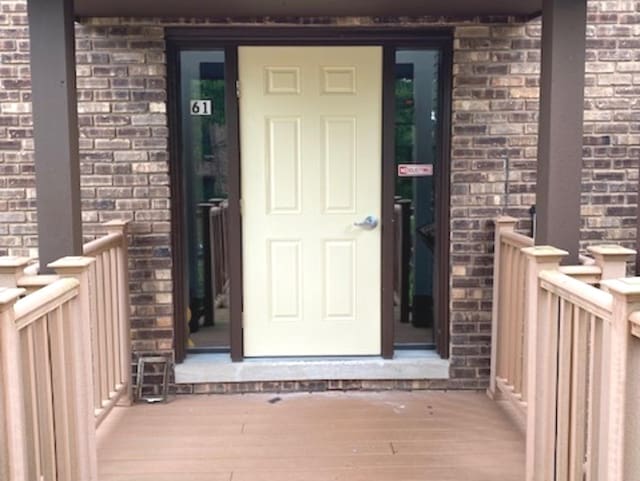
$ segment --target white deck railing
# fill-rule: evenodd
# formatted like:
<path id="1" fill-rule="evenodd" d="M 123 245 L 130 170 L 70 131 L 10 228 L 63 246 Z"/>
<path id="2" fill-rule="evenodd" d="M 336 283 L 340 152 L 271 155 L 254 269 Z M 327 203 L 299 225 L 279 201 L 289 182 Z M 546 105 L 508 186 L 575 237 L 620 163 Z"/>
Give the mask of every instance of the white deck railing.
<path id="1" fill-rule="evenodd" d="M 126 221 L 106 223 L 107 235 L 84 246 L 85 257 L 66 257 L 49 265 L 58 275 L 38 276 L 24 272 L 28 258 L 0 258 L 0 445 L 8 447 L 0 456 L 0 479 L 11 481 L 50 480 L 69 481 L 83 480 L 94 481 L 97 476 L 95 429 L 118 401 L 131 402 L 128 266 Z"/>
<path id="2" fill-rule="evenodd" d="M 526 368 L 524 369 L 527 347 L 524 306 L 527 259 L 521 249 L 533 246 L 533 239 L 514 232 L 516 220 L 504 217 L 499 219 L 496 225 L 495 256 L 493 287 L 494 296 L 493 311 L 493 318 L 500 321 L 493 323 L 492 343 L 492 371 L 490 391 L 508 398 L 516 407 L 522 416 L 526 416 L 527 388 Z"/>
<path id="3" fill-rule="evenodd" d="M 106 224 L 108 235 L 84 245 L 84 255 L 96 259 L 89 267 L 89 282 L 92 286 L 90 304 L 91 311 L 94 390 L 94 406 L 98 425 L 121 398 L 130 404 L 132 395 L 131 372 L 131 345 L 129 312 L 130 308 L 128 270 L 127 222 L 113 221 Z M 67 268 L 63 262 L 55 267 L 57 274 L 63 274 Z"/>
<path id="4" fill-rule="evenodd" d="M 527 361 L 529 356 L 531 328 L 530 319 L 531 308 L 526 304 L 536 295 L 531 290 L 537 275 L 536 269 L 550 267 L 545 264 L 538 266 L 532 262 L 531 256 L 526 250 L 534 245 L 534 239 L 515 232 L 516 219 L 509 217 L 501 217 L 496 220 L 494 257 L 491 376 L 489 394 L 510 401 L 523 421 L 526 417 L 529 393 Z M 554 250 L 554 255 L 539 257 L 550 263 L 551 268 L 590 285 L 598 285 L 602 280 L 624 277 L 627 260 L 633 251 L 616 246 L 596 246 L 588 249 L 591 257 L 581 256 L 581 265 L 571 266 L 559 266 L 558 250 Z"/>
<path id="5" fill-rule="evenodd" d="M 82 344 L 83 323 L 80 307 L 80 283 L 74 279 L 61 279 L 19 300 L 22 289 L 6 289 L 0 292 L 0 331 L 4 400 L 5 443 L 7 455 L 4 480 L 47 480 L 74 481 L 80 479 L 92 479 L 90 446 L 95 443 L 92 412 L 88 397 L 84 395 L 90 382 L 85 375 L 84 364 L 89 358 Z"/>
<path id="6" fill-rule="evenodd" d="M 640 428 L 627 420 L 627 399 L 638 399 L 640 393 L 629 392 L 628 386 L 639 386 L 634 380 L 640 378 L 640 345 L 635 321 L 640 319 L 640 279 L 624 279 L 626 260 L 635 252 L 615 246 L 602 246 L 589 249 L 596 265 L 562 267 L 558 264 L 567 253 L 549 246 L 519 248 L 519 254 L 504 255 L 503 248 L 512 239 L 513 219 L 499 219 L 496 231 L 496 264 L 497 286 L 494 290 L 494 330 L 498 337 L 493 343 L 491 396 L 514 402 L 526 420 L 527 440 L 527 481 L 640 481 L 640 470 L 632 466 L 635 458 L 631 453 L 640 440 Z M 525 267 L 504 265 L 521 256 L 525 258 Z M 511 325 L 520 326 L 515 336 Z M 519 278 L 507 282 L 510 274 Z"/>
<path id="7" fill-rule="evenodd" d="M 630 448 L 624 437 L 636 438 L 640 433 L 627 431 L 626 409 L 627 385 L 640 375 L 640 371 L 629 370 L 630 362 L 640 354 L 632 340 L 635 335 L 631 323 L 640 313 L 634 311 L 640 307 L 640 279 L 623 279 L 602 281 L 602 289 L 595 288 L 557 271 L 542 271 L 539 275 L 538 310 L 538 327 L 535 345 L 538 356 L 530 368 L 536 391 L 536 402 L 530 406 L 528 429 L 528 465 L 532 480 L 568 480 L 631 481 L 640 479 L 640 472 L 625 472 L 625 451 Z"/>

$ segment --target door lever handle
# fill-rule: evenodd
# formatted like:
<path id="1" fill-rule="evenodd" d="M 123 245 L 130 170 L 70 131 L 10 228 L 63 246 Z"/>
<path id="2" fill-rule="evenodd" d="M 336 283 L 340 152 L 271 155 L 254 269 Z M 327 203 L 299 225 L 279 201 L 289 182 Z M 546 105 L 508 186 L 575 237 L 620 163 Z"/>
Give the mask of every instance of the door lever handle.
<path id="1" fill-rule="evenodd" d="M 367 230 L 371 230 L 375 229 L 378 225 L 378 219 L 374 216 L 369 216 L 365 217 L 362 221 L 353 223 L 354 226 L 357 227 Z"/>

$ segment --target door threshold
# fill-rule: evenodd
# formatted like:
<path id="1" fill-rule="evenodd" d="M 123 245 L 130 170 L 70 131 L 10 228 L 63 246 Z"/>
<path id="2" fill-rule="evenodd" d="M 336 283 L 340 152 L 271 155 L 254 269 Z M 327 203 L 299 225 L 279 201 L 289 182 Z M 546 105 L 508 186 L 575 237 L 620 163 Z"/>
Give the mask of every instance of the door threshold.
<path id="1" fill-rule="evenodd" d="M 442 359 L 435 351 L 417 350 L 402 350 L 396 352 L 394 359 L 384 359 L 378 356 L 357 357 L 253 358 L 236 363 L 232 362 L 229 354 L 189 354 L 184 362 L 175 367 L 175 384 L 260 382 L 279 381 L 322 381 L 345 380 L 440 380 L 449 378 L 449 361 Z"/>

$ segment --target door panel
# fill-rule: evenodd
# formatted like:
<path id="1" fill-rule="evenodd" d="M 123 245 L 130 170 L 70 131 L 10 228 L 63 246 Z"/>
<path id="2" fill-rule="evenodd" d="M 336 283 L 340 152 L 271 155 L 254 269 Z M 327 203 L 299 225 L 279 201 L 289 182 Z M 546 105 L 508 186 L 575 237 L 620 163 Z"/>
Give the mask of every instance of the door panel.
<path id="1" fill-rule="evenodd" d="M 267 195 L 268 214 L 301 214 L 301 174 L 300 133 L 300 117 L 285 117 L 283 118 L 267 118 L 267 161 L 266 182 L 269 189 Z"/>
<path id="2" fill-rule="evenodd" d="M 324 319 L 355 321 L 356 285 L 355 281 L 357 277 L 356 268 L 356 247 L 353 240 L 335 240 L 333 241 L 325 241 L 324 248 L 324 270 L 323 274 L 324 286 Z"/>
<path id="3" fill-rule="evenodd" d="M 323 119 L 323 134 L 324 141 L 323 158 L 324 210 L 324 214 L 355 213 L 356 197 L 357 190 L 356 179 L 357 154 L 356 149 L 356 117 L 345 117 L 339 118 L 333 117 Z"/>
<path id="4" fill-rule="evenodd" d="M 381 347 L 380 296 L 381 226 L 371 230 L 353 225 L 367 216 L 381 217 L 381 129 L 382 51 L 381 47 L 240 47 L 239 54 L 241 149 L 243 213 L 244 321 L 245 356 L 338 355 L 378 355 Z"/>

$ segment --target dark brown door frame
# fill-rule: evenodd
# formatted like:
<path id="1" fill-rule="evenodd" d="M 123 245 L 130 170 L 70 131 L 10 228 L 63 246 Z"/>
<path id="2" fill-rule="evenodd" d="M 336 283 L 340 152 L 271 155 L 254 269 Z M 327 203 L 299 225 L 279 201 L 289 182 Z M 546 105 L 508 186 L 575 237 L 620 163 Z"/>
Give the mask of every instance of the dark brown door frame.
<path id="1" fill-rule="evenodd" d="M 172 287 L 174 338 L 174 350 L 176 362 L 182 362 L 186 355 L 187 336 L 186 332 L 187 324 L 185 318 L 188 301 L 185 286 L 185 271 L 184 267 L 186 260 L 184 242 L 184 231 L 181 220 L 183 215 L 183 176 L 180 168 L 181 144 L 180 134 L 180 100 L 181 96 L 179 91 L 180 81 L 179 45 L 172 42 L 167 42 L 166 54 L 167 58 L 168 123 L 169 131 L 169 168 L 171 201 L 170 206 L 171 218 Z"/>
<path id="2" fill-rule="evenodd" d="M 438 123 L 436 160 L 438 164 L 434 170 L 436 195 L 436 222 L 435 269 L 434 298 L 435 318 L 442 321 L 435 323 L 435 336 L 437 353 L 444 359 L 448 359 L 450 354 L 450 282 L 450 238 L 451 168 L 451 126 L 452 122 L 451 109 L 453 82 L 453 44 L 452 40 L 440 50 L 441 56 L 439 74 L 438 110 L 440 118 Z"/>
<path id="3" fill-rule="evenodd" d="M 230 305 L 231 331 L 231 357 L 234 362 L 243 360 L 242 317 L 242 244 L 240 205 L 240 158 L 238 102 L 234 86 L 238 78 L 237 59 L 237 47 L 241 45 L 368 45 L 383 46 L 383 78 L 382 185 L 381 308 L 382 330 L 381 350 L 383 358 L 392 358 L 394 353 L 393 284 L 393 227 L 393 210 L 395 190 L 395 136 L 394 113 L 395 108 L 394 71 L 396 48 L 433 48 L 441 51 L 439 106 L 440 117 L 438 137 L 439 151 L 434 173 L 437 192 L 437 229 L 435 271 L 436 278 L 435 313 L 439 328 L 436 332 L 436 342 L 439 354 L 446 359 L 449 354 L 449 289 L 450 127 L 453 31 L 449 28 L 341 27 L 258 27 L 174 28 L 167 29 L 167 45 L 169 108 L 171 193 L 174 318 L 176 362 L 181 362 L 185 356 L 186 336 L 184 319 L 180 313 L 186 312 L 184 240 L 182 225 L 182 199 L 184 187 L 180 166 L 180 152 L 181 140 L 177 134 L 180 119 L 179 86 L 179 51 L 186 50 L 225 49 L 226 98 L 227 126 L 229 139 Z"/>

